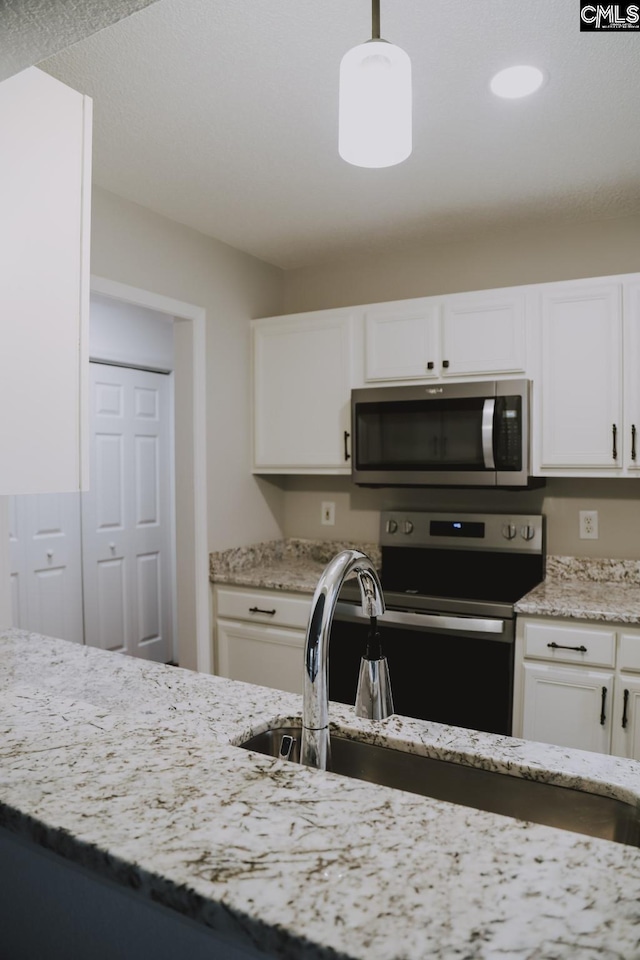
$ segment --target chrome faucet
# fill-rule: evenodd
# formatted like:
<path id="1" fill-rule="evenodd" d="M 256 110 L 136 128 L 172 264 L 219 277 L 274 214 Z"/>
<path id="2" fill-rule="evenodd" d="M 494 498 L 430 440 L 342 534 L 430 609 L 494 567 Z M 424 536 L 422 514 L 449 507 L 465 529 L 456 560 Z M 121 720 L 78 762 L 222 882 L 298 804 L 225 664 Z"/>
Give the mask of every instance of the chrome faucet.
<path id="1" fill-rule="evenodd" d="M 372 561 L 362 551 L 346 550 L 334 557 L 322 573 L 314 595 L 305 641 L 304 658 L 303 721 L 300 763 L 326 770 L 330 754 L 328 710 L 328 657 L 330 629 L 339 592 L 345 580 L 355 573 L 359 582 L 363 612 L 370 618 L 375 633 L 375 619 L 384 613 L 385 608 L 381 584 Z M 362 659 L 356 704 L 357 715 L 381 720 L 393 712 L 386 660 L 380 655 L 375 659 Z"/>

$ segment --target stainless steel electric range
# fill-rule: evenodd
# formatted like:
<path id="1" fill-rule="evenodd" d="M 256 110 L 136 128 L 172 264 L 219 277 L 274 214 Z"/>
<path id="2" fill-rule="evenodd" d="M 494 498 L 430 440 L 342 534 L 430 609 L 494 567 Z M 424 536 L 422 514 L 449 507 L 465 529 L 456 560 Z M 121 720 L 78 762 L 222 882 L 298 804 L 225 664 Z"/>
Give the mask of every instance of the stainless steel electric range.
<path id="1" fill-rule="evenodd" d="M 514 604 L 544 578 L 545 558 L 544 518 L 540 515 L 439 513 L 389 511 L 381 513 L 382 581 L 387 611 L 379 621 L 383 650 L 388 659 L 396 714 L 508 735 L 512 728 L 514 652 Z M 354 703 L 359 664 L 370 623 L 362 614 L 357 584 L 352 581 L 344 586 L 336 608 L 331 635 L 329 671 L 331 700 Z"/>

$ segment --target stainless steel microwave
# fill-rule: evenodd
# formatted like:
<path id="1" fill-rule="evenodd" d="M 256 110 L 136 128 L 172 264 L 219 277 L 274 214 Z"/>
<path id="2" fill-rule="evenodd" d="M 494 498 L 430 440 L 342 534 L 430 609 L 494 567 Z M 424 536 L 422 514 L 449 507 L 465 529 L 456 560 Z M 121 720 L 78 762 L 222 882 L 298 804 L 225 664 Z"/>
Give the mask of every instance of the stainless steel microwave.
<path id="1" fill-rule="evenodd" d="M 530 480 L 529 443 L 529 412 L 530 380 L 502 380 L 470 383 L 425 384 L 416 386 L 366 388 L 352 391 L 352 478 L 356 484 L 374 486 L 458 486 L 527 487 L 538 485 Z"/>

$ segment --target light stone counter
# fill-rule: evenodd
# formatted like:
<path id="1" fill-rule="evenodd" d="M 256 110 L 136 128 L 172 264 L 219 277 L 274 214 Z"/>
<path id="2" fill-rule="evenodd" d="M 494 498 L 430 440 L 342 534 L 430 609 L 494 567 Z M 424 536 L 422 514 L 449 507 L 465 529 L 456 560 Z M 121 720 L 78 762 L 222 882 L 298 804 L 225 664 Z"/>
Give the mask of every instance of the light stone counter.
<path id="1" fill-rule="evenodd" d="M 350 547 L 365 552 L 379 569 L 380 563 L 380 548 L 378 544 L 357 544 L 341 541 L 317 541 L 291 538 L 286 540 L 270 541 L 249 546 L 210 554 L 210 580 L 215 583 L 269 589 L 274 589 L 313 594 L 324 568 L 337 553 Z"/>
<path id="2" fill-rule="evenodd" d="M 547 573 L 545 581 L 534 589 L 514 606 L 517 614 L 555 617 L 576 618 L 595 621 L 640 624 L 640 562 L 624 560 L 612 560 L 565 557 L 549 557 L 547 563 Z"/>
<path id="3" fill-rule="evenodd" d="M 640 957 L 640 850 L 307 769 L 240 750 L 234 745 L 273 722 L 300 717 L 299 697 L 10 630 L 0 636 L 0 825 L 233 939 L 237 945 L 281 958 L 358 958 L 362 960 L 507 959 L 629 960 Z M 535 779 L 578 786 L 636 803 L 640 800 L 640 763 L 395 717 L 378 724 L 353 718 L 347 707 L 332 705 L 332 723 L 349 736 L 395 745 L 414 752 Z"/>

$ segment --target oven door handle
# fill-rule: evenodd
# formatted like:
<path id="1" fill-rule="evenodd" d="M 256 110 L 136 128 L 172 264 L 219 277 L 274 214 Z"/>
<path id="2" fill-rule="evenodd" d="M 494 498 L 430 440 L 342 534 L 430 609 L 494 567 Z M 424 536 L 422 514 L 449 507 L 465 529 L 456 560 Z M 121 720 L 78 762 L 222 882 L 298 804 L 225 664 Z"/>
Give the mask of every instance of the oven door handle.
<path id="1" fill-rule="evenodd" d="M 435 628 L 441 631 L 464 631 L 468 633 L 493 634 L 503 634 L 505 625 L 502 619 L 493 619 L 419 613 L 391 610 L 387 609 L 379 621 L 382 626 L 386 624 L 413 627 Z M 341 614 L 349 619 L 367 620 L 359 605 L 347 603 L 341 601 L 336 604 L 335 615 L 339 620 Z"/>
<path id="2" fill-rule="evenodd" d="M 493 436 L 494 430 L 495 398 L 491 398 L 484 401 L 482 416 L 482 446 L 484 463 L 485 469 L 495 470 L 495 466 Z"/>

